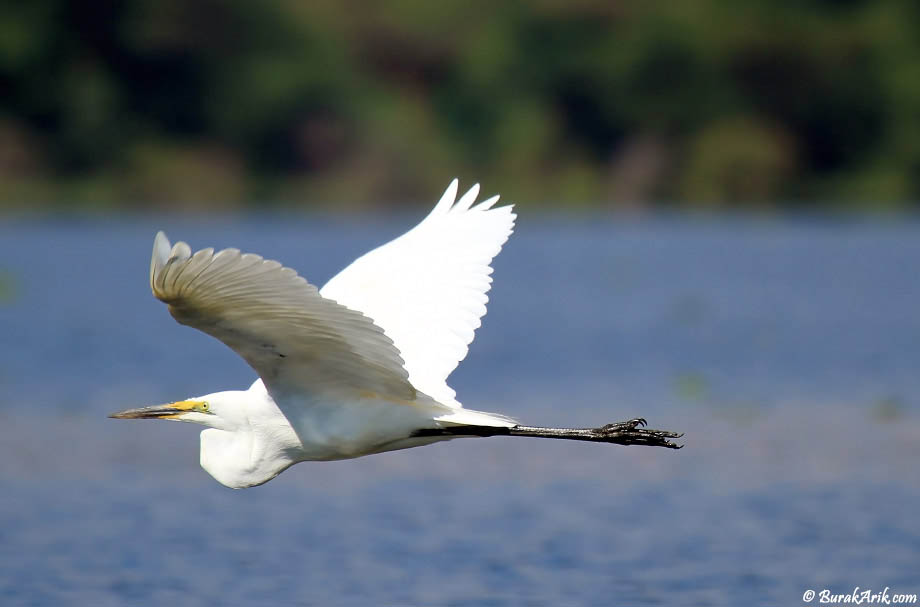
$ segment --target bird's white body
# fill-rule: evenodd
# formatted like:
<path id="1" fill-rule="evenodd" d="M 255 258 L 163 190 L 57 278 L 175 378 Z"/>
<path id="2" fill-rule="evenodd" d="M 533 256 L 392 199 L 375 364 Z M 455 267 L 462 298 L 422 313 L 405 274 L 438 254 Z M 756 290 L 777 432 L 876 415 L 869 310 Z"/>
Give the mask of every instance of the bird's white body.
<path id="1" fill-rule="evenodd" d="M 306 461 L 325 461 L 354 458 L 375 453 L 425 445 L 445 437 L 407 437 L 416 429 L 440 427 L 436 417 L 443 412 L 443 407 L 426 398 L 398 404 L 378 398 L 357 395 L 351 400 L 314 400 L 306 402 L 296 397 L 285 398 L 281 407 L 266 390 L 260 378 L 249 390 L 221 392 L 193 399 L 208 402 L 212 413 L 216 410 L 222 421 L 220 425 L 204 430 L 201 434 L 200 462 L 202 467 L 224 485 L 235 488 L 251 487 L 270 480 L 295 463 Z M 204 423 L 211 421 L 203 416 L 196 420 L 183 420 Z M 495 421 L 501 424 L 507 422 L 501 418 Z"/>

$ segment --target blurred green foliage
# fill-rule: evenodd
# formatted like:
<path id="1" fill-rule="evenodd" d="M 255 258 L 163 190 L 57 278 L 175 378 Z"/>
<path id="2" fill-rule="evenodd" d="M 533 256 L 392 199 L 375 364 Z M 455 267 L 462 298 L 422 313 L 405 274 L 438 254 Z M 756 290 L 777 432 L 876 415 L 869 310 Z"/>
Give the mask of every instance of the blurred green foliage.
<path id="1" fill-rule="evenodd" d="M 19 289 L 15 278 L 11 272 L 1 267 L 0 268 L 0 306 L 13 302 L 17 297 Z"/>
<path id="2" fill-rule="evenodd" d="M 258 3 L 239 0 L 36 0 L 0 5 L 0 208 L 42 204 L 147 208 L 154 205 L 222 207 L 250 203 L 430 201 L 454 175 L 478 180 L 519 200 L 627 205 L 788 206 L 835 204 L 904 209 L 920 200 L 920 5 L 914 0 L 643 0 L 544 0 L 500 2 L 400 0 L 389 2 L 267 0 Z"/>
<path id="3" fill-rule="evenodd" d="M 675 393 L 686 400 L 702 401 L 708 397 L 710 390 L 709 382 L 703 374 L 696 372 L 687 372 L 677 376 L 674 383 Z"/>

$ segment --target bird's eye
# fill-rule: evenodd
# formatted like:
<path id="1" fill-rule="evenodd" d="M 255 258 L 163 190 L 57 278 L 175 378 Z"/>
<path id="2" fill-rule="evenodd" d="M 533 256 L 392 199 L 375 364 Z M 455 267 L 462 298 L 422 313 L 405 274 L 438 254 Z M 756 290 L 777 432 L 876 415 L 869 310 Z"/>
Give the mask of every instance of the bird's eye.
<path id="1" fill-rule="evenodd" d="M 205 412 L 209 410 L 209 403 L 205 402 L 203 402 L 200 407 L 202 411 L 206 411 Z"/>

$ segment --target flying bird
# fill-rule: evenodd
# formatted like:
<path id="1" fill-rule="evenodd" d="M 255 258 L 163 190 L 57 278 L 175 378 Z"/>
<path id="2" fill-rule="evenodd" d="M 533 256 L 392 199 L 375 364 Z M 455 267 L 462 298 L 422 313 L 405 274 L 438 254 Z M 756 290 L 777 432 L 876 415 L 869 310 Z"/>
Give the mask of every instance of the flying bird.
<path id="1" fill-rule="evenodd" d="M 550 428 L 523 426 L 507 416 L 464 408 L 445 380 L 465 356 L 486 309 L 492 261 L 512 232 L 516 216 L 510 206 L 495 207 L 499 195 L 477 203 L 478 183 L 457 200 L 458 182 L 455 178 L 429 215 L 407 233 L 358 258 L 320 289 L 280 263 L 234 249 L 192 251 L 184 241 L 172 246 L 163 231 L 155 236 L 150 271 L 150 285 L 154 296 L 166 303 L 175 320 L 217 338 L 241 356 L 260 376 L 247 390 L 222 391 L 166 404 L 121 411 L 109 417 L 124 419 L 148 418 L 193 422 L 207 427 L 200 435 L 200 465 L 219 482 L 232 489 L 263 485 L 297 462 L 347 459 L 463 437 L 524 436 L 680 448 L 671 441 L 682 434 L 646 429 L 644 418 L 592 428 Z"/>

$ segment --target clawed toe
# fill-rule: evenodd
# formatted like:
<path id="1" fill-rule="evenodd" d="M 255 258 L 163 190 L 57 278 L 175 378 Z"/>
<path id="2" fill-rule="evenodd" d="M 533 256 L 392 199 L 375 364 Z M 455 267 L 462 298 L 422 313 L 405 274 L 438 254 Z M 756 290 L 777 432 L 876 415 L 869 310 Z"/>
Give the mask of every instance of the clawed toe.
<path id="1" fill-rule="evenodd" d="M 619 432 L 630 431 L 640 427 L 643 427 L 647 425 L 647 421 L 643 418 L 635 418 L 625 422 L 613 423 L 598 428 L 599 431 L 604 432 Z"/>
<path id="2" fill-rule="evenodd" d="M 612 423 L 595 429 L 597 435 L 607 442 L 613 442 L 624 445 L 639 445 L 658 446 L 675 449 L 684 447 L 669 440 L 683 437 L 683 433 L 650 429 L 646 429 L 647 421 L 643 418 L 636 418 L 626 422 Z"/>

